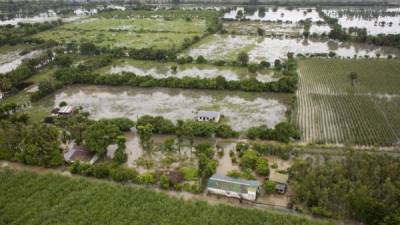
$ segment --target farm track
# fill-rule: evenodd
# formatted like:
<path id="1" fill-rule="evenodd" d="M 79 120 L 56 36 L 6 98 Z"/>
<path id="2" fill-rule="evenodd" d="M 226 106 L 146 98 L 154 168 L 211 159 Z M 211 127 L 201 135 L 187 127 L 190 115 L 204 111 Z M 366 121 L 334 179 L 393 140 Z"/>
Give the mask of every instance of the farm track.
<path id="1" fill-rule="evenodd" d="M 345 82 L 348 77 L 343 71 L 337 72 L 338 68 L 343 64 L 348 67 L 348 62 L 343 63 L 339 60 L 335 63 L 326 63 L 322 64 L 316 60 L 312 61 L 304 61 L 300 62 L 299 72 L 299 87 L 297 93 L 297 104 L 294 111 L 293 121 L 303 133 L 302 140 L 305 143 L 322 144 L 350 144 L 362 146 L 389 146 L 398 144 L 400 140 L 399 134 L 400 130 L 400 121 L 399 117 L 400 103 L 400 94 L 396 92 L 387 94 L 374 91 L 383 89 L 381 85 L 371 83 L 369 79 L 376 79 L 372 74 L 378 74 L 376 69 L 362 73 L 367 75 L 361 78 L 363 83 L 355 88 L 350 85 L 350 80 Z M 399 78 L 393 78 L 393 74 L 397 73 L 399 69 L 391 60 L 387 67 L 388 72 L 383 75 L 388 74 L 390 80 L 397 83 Z M 359 65 L 355 64 L 355 69 L 359 69 L 365 65 L 362 63 Z M 376 61 L 377 63 L 382 64 L 382 61 Z M 386 77 L 381 78 L 385 81 Z"/>

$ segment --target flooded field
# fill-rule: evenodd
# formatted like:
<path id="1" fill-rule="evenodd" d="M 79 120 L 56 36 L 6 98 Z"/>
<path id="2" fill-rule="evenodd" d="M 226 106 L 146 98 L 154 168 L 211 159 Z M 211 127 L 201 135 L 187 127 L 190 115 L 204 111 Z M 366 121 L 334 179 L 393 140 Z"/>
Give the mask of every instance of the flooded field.
<path id="1" fill-rule="evenodd" d="M 387 57 L 388 55 L 399 56 L 400 52 L 398 49 L 386 47 L 381 47 L 365 44 L 339 42 L 331 40 L 326 41 L 306 39 L 280 38 L 272 38 L 268 37 L 264 38 L 240 35 L 214 35 L 208 37 L 200 43 L 187 50 L 186 54 L 196 58 L 201 55 L 212 60 L 218 60 L 222 59 L 227 60 L 236 60 L 238 53 L 244 51 L 248 53 L 251 61 L 258 62 L 262 60 L 266 60 L 272 62 L 276 59 L 282 59 L 286 58 L 288 52 L 293 52 L 295 55 L 298 54 L 308 55 L 313 54 L 327 54 L 330 52 L 335 52 L 337 57 L 352 58 L 355 56 L 362 57 L 367 56 L 371 58 L 376 57 L 377 53 L 381 57 Z"/>
<path id="2" fill-rule="evenodd" d="M 71 86 L 59 92 L 55 95 L 55 107 L 61 102 L 65 101 L 71 105 L 81 106 L 87 111 L 91 113 L 91 117 L 98 119 L 102 118 L 125 117 L 135 120 L 142 115 L 160 115 L 175 121 L 179 119 L 193 119 L 195 110 L 212 110 L 219 111 L 225 118 L 227 123 L 237 130 L 244 130 L 250 127 L 260 125 L 266 125 L 273 128 L 276 124 L 285 120 L 287 108 L 285 104 L 289 99 L 289 95 L 282 95 L 259 93 L 227 92 L 228 91 L 208 91 L 153 88 L 149 89 L 122 87 L 75 86 Z"/>
<path id="3" fill-rule="evenodd" d="M 33 51 L 29 53 L 24 55 L 20 55 L 20 52 L 22 52 L 18 50 L 16 51 L 8 52 L 8 53 L 0 55 L 0 74 L 3 73 L 7 73 L 17 68 L 24 60 L 36 57 L 37 56 L 42 52 L 40 51 Z"/>
<path id="4" fill-rule="evenodd" d="M 242 18 L 250 20 L 271 21 L 283 21 L 298 22 L 302 20 L 310 19 L 312 22 L 323 21 L 323 19 L 319 15 L 315 8 L 299 8 L 293 9 L 281 7 L 271 8 L 265 7 L 265 13 L 264 13 L 258 9 L 254 11 L 254 10 L 247 12 L 243 7 L 237 7 L 224 14 L 223 19 L 240 19 Z M 241 13 L 244 16 L 240 16 Z"/>
<path id="5" fill-rule="evenodd" d="M 266 35 L 282 34 L 289 35 L 297 35 L 303 32 L 303 26 L 299 24 L 295 23 L 285 23 L 258 21 L 243 21 L 245 22 L 237 21 L 224 21 L 223 24 L 225 30 L 230 33 L 234 33 L 238 34 L 247 35 L 251 34 L 253 35 L 257 35 L 257 29 L 260 28 L 265 30 Z"/>
<path id="6" fill-rule="evenodd" d="M 150 63 L 143 61 L 128 60 L 128 61 L 117 63 L 112 66 L 102 70 L 105 73 L 110 73 L 112 74 L 126 72 L 132 72 L 139 76 L 143 76 L 150 75 L 158 79 L 173 77 L 181 78 L 185 77 L 214 78 L 221 76 L 228 80 L 241 80 L 250 78 L 254 78 L 261 82 L 269 82 L 276 81 L 280 78 L 274 75 L 274 71 L 268 70 L 262 70 L 255 73 L 251 73 L 245 68 L 218 67 L 204 64 L 192 64 L 178 65 L 170 63 Z M 170 68 L 173 66 L 177 66 L 176 71 Z"/>
<path id="7" fill-rule="evenodd" d="M 337 9 L 327 9 L 323 10 L 327 15 L 333 18 L 337 18 L 340 25 L 344 28 L 349 28 L 353 27 L 364 28 L 366 29 L 368 34 L 372 35 L 376 35 L 381 33 L 386 34 L 396 34 L 400 33 L 400 11 L 396 8 L 397 9 L 373 8 L 339 8 Z"/>

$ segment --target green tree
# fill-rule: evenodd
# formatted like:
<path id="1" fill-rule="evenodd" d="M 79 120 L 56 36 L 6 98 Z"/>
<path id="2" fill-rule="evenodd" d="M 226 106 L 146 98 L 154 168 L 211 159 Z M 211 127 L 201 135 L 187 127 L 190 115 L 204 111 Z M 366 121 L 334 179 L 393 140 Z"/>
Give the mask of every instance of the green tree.
<path id="1" fill-rule="evenodd" d="M 126 140 L 125 136 L 119 136 L 116 138 L 117 148 L 115 152 L 113 160 L 117 163 L 120 164 L 125 163 L 127 159 L 127 155 L 125 151 L 126 149 Z"/>
<path id="2" fill-rule="evenodd" d="M 139 135 L 141 144 L 144 149 L 145 150 L 149 152 L 152 150 L 152 143 L 151 138 L 153 131 L 153 127 L 151 124 L 147 124 L 145 125 L 141 125 L 137 126 L 137 131 Z"/>
<path id="3" fill-rule="evenodd" d="M 245 52 L 241 52 L 238 54 L 237 61 L 238 62 L 242 65 L 247 65 L 247 64 L 249 61 L 249 57 L 247 53 Z"/>
<path id="4" fill-rule="evenodd" d="M 240 160 L 240 166 L 244 168 L 255 169 L 257 161 L 259 158 L 259 157 L 258 153 L 253 150 L 249 149 L 244 152 Z"/>
<path id="5" fill-rule="evenodd" d="M 268 176 L 270 172 L 268 162 L 269 161 L 262 157 L 259 157 L 256 162 L 255 171 L 257 174 L 265 176 Z"/>
<path id="6" fill-rule="evenodd" d="M 17 154 L 17 158 L 25 164 L 42 166 L 49 167 L 59 166 L 63 163 L 63 159 L 60 147 L 61 143 L 59 137 L 59 132 L 57 128 L 53 125 L 41 124 L 34 124 L 22 128 L 21 139 L 19 146 L 19 151 Z"/>
<path id="7" fill-rule="evenodd" d="M 107 148 L 111 144 L 115 143 L 116 139 L 120 134 L 121 136 L 121 132 L 117 126 L 105 120 L 101 120 L 95 122 L 86 129 L 84 135 L 84 140 L 86 145 L 89 149 L 90 150 L 96 153 L 100 156 L 104 156 L 106 154 Z"/>

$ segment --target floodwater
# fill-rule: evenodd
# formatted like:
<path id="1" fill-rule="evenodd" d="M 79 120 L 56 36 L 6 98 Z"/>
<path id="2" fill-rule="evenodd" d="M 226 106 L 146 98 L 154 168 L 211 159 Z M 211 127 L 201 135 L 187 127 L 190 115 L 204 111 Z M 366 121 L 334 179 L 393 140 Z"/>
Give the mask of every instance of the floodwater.
<path id="1" fill-rule="evenodd" d="M 0 56 L 0 74 L 3 73 L 7 73 L 15 69 L 20 65 L 21 65 L 24 60 L 33 58 L 37 56 L 42 52 L 38 50 L 37 51 L 33 51 L 27 54 L 21 56 L 19 53 L 20 53 L 20 51 L 16 51 L 1 55 Z"/>
<path id="2" fill-rule="evenodd" d="M 356 27 L 361 28 L 366 28 L 368 34 L 373 35 L 382 34 L 396 34 L 400 33 L 400 12 L 396 9 L 385 9 L 363 8 L 352 8 L 348 9 L 329 9 L 323 10 L 327 15 L 333 18 L 337 18 L 340 25 L 344 28 Z"/>
<path id="3" fill-rule="evenodd" d="M 35 16 L 29 17 L 24 16 L 20 15 L 15 18 L 6 20 L 0 20 L 0 26 L 8 25 L 16 25 L 19 23 L 42 23 L 48 21 L 55 21 L 61 18 L 52 10 L 48 10 L 50 11 L 44 13 L 40 13 L 40 14 Z"/>
<path id="4" fill-rule="evenodd" d="M 380 47 L 372 45 L 356 43 L 341 42 L 330 40 L 317 40 L 297 38 L 269 37 L 264 38 L 240 35 L 214 35 L 211 40 L 196 47 L 191 48 L 187 51 L 187 55 L 194 57 L 202 55 L 206 58 L 214 60 L 224 59 L 227 60 L 236 60 L 237 54 L 242 51 L 248 52 L 251 62 L 257 62 L 264 60 L 272 62 L 276 59 L 285 59 L 288 52 L 292 52 L 296 55 L 297 54 L 309 55 L 310 54 L 327 54 L 330 52 L 335 52 L 337 57 L 347 58 L 356 56 L 359 57 L 363 57 L 367 55 L 371 58 L 376 57 L 377 52 L 382 57 L 386 57 L 389 55 L 396 56 L 400 56 L 400 52 L 397 48 L 384 47 Z"/>
<path id="5" fill-rule="evenodd" d="M 139 76 L 143 76 L 150 75 L 155 78 L 159 79 L 171 77 L 183 78 L 184 77 L 214 78 L 221 76 L 230 81 L 234 80 L 234 81 L 246 79 L 250 78 L 254 78 L 261 82 L 269 82 L 276 81 L 279 79 L 274 77 L 271 71 L 268 71 L 268 73 L 263 72 L 259 72 L 252 74 L 250 72 L 242 73 L 240 74 L 232 70 L 228 69 L 222 69 L 217 67 L 203 66 L 197 66 L 197 65 L 181 67 L 177 65 L 177 72 L 172 71 L 172 69 L 165 66 L 146 68 L 127 63 L 122 65 L 116 65 L 112 66 L 109 72 L 112 74 L 116 74 L 124 72 L 131 72 Z"/>
<path id="6" fill-rule="evenodd" d="M 227 175 L 227 173 L 233 170 L 240 170 L 238 164 L 233 164 L 229 154 L 230 151 L 234 151 L 236 154 L 236 143 L 232 142 L 227 142 L 225 143 L 221 142 L 217 145 L 223 149 L 224 153 L 223 157 L 219 158 L 220 157 L 216 156 L 216 159 L 218 159 L 218 165 L 216 170 L 216 174 L 223 175 Z"/>
<path id="7" fill-rule="evenodd" d="M 208 110 L 219 111 L 233 128 L 233 129 L 241 131 L 253 126 L 266 125 L 273 128 L 276 124 L 285 120 L 287 108 L 284 102 L 288 100 L 288 96 L 283 95 L 260 93 L 252 93 L 221 91 L 191 90 L 156 88 L 149 88 L 145 89 L 141 88 L 119 87 L 87 86 L 71 86 L 58 92 L 55 96 L 55 106 L 64 101 L 71 105 L 78 106 L 82 106 L 84 110 L 90 112 L 92 118 L 97 119 L 103 118 L 126 117 L 134 120 L 143 115 L 159 115 L 174 121 L 181 119 L 193 119 L 197 110 Z"/>
<path id="8" fill-rule="evenodd" d="M 235 8 L 230 11 L 224 14 L 223 19 L 236 19 L 238 11 L 242 11 L 245 19 L 256 21 L 254 20 L 267 21 L 283 21 L 298 22 L 302 20 L 310 19 L 312 22 L 323 21 L 323 19 L 319 15 L 315 8 L 297 8 L 291 10 L 283 7 L 275 8 L 270 8 L 266 7 L 265 14 L 262 18 L 259 14 L 259 12 L 257 9 L 255 12 L 248 15 L 245 12 L 244 8 L 240 7 Z"/>

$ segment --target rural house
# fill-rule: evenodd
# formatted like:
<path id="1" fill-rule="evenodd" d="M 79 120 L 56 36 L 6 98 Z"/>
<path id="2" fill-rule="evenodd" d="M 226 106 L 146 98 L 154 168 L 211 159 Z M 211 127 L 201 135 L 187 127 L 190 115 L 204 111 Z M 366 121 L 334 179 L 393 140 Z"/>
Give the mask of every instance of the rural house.
<path id="1" fill-rule="evenodd" d="M 247 180 L 243 179 L 235 178 L 219 175 L 214 175 L 209 178 L 207 186 L 207 193 L 210 193 L 219 195 L 223 195 L 227 197 L 231 197 L 253 201 L 255 201 L 260 191 L 261 184 L 257 181 L 253 180 Z"/>
<path id="2" fill-rule="evenodd" d="M 195 117 L 197 121 L 207 121 L 218 122 L 220 119 L 221 114 L 219 112 L 213 111 L 199 111 L 197 112 L 196 113 L 196 117 Z"/>
<path id="3" fill-rule="evenodd" d="M 51 112 L 53 116 L 63 116 L 67 115 L 65 116 L 71 115 L 77 112 L 77 109 L 75 107 L 71 106 L 63 106 L 65 107 L 58 108 L 54 108 Z"/>
<path id="4" fill-rule="evenodd" d="M 287 188 L 288 180 L 288 176 L 289 175 L 280 173 L 273 171 L 272 170 L 269 176 L 269 180 L 275 183 L 276 184 L 275 189 L 277 192 L 282 193 L 282 194 L 286 192 Z"/>

